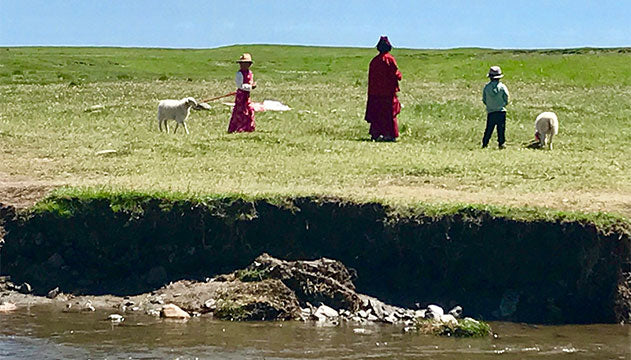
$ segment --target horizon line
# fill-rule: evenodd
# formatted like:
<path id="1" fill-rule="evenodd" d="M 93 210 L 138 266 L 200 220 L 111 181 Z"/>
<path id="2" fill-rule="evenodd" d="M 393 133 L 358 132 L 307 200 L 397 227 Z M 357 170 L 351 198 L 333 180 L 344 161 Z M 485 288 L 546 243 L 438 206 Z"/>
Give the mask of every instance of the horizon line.
<path id="1" fill-rule="evenodd" d="M 213 47 L 181 47 L 159 46 L 113 45 L 43 45 L 39 44 L 33 45 L 8 45 L 0 44 L 0 48 L 101 48 L 134 49 L 176 50 L 211 50 L 234 47 L 255 46 L 275 46 L 298 47 L 326 48 L 353 49 L 371 49 L 375 46 L 350 46 L 328 45 L 281 44 L 269 43 L 244 43 L 242 44 L 237 44 L 221 45 Z M 417 48 L 407 47 L 394 47 L 395 50 L 449 50 L 470 49 L 489 50 L 512 51 L 516 50 L 527 51 L 550 50 L 576 50 L 581 49 L 604 50 L 627 49 L 631 48 L 631 45 L 623 46 L 603 46 L 581 45 L 583 46 L 559 47 L 494 47 L 472 46 L 440 47 Z"/>

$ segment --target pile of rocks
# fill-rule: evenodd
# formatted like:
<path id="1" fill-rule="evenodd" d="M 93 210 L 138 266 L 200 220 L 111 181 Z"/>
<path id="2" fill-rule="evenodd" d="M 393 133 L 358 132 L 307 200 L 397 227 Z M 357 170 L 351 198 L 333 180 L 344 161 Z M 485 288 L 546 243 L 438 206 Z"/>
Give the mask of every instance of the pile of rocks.
<path id="1" fill-rule="evenodd" d="M 246 273 L 255 273 L 260 274 L 262 278 L 279 280 L 295 294 L 301 306 L 323 303 L 334 308 L 358 311 L 363 302 L 359 295 L 355 291 L 355 286 L 352 281 L 357 277 L 355 270 L 346 268 L 341 262 L 326 258 L 310 261 L 284 261 L 270 256 L 265 253 L 255 259 L 253 263 L 245 269 Z"/>
<path id="2" fill-rule="evenodd" d="M 373 297 L 357 293 L 352 281 L 357 277 L 354 270 L 346 268 L 341 262 L 326 258 L 310 261 L 286 261 L 274 258 L 266 254 L 262 254 L 249 266 L 245 270 L 236 272 L 228 276 L 219 277 L 224 281 L 234 280 L 246 274 L 251 278 L 246 281 L 279 280 L 292 291 L 301 307 L 298 319 L 305 321 L 314 321 L 336 324 L 342 321 L 351 321 L 359 323 L 379 322 L 393 324 L 403 324 L 407 326 L 413 326 L 420 320 L 429 321 L 439 324 L 447 324 L 456 325 L 462 314 L 462 308 L 458 305 L 446 314 L 440 306 L 432 304 L 423 309 L 407 309 L 387 304 Z"/>
<path id="3" fill-rule="evenodd" d="M 122 298 L 110 295 L 100 296 L 76 296 L 61 293 L 58 287 L 51 290 L 45 300 L 52 303 L 65 304 L 64 312 L 93 311 L 97 308 L 108 309 L 117 308 L 119 313 L 111 315 L 109 319 L 114 323 L 124 321 L 123 313 L 140 312 L 153 316 L 181 319 L 198 316 L 210 316 L 218 319 L 244 321 L 251 320 L 291 320 L 314 321 L 325 324 L 336 325 L 342 322 L 354 322 L 360 324 L 376 323 L 401 324 L 406 332 L 414 330 L 429 333 L 447 334 L 455 332 L 462 321 L 476 321 L 468 318 L 461 320 L 462 308 L 458 306 L 447 313 L 438 305 L 432 304 L 423 309 L 408 309 L 387 304 L 373 297 L 357 293 L 353 281 L 357 274 L 337 261 L 324 258 L 311 261 L 285 261 L 263 254 L 245 269 L 202 281 L 183 280 L 171 283 L 153 292 Z M 16 286 L 5 280 L 4 289 L 12 293 L 31 291 L 23 285 Z"/>
<path id="4" fill-rule="evenodd" d="M 304 321 L 308 321 L 312 320 L 320 322 L 328 322 L 336 324 L 342 321 L 361 323 L 365 323 L 378 322 L 392 324 L 403 324 L 407 326 L 414 326 L 420 321 L 431 321 L 437 323 L 457 325 L 462 313 L 462 309 L 459 305 L 455 307 L 447 313 L 439 306 L 434 304 L 430 304 L 424 309 L 407 309 L 386 304 L 375 298 L 365 295 L 359 294 L 362 300 L 362 304 L 359 310 L 355 312 L 345 309 L 336 310 L 322 303 L 319 307 L 307 307 L 302 309 L 300 319 Z"/>
<path id="5" fill-rule="evenodd" d="M 0 292 L 7 291 L 15 291 L 24 294 L 32 294 L 33 290 L 30 284 L 25 282 L 19 285 L 12 282 L 10 276 L 0 276 Z"/>

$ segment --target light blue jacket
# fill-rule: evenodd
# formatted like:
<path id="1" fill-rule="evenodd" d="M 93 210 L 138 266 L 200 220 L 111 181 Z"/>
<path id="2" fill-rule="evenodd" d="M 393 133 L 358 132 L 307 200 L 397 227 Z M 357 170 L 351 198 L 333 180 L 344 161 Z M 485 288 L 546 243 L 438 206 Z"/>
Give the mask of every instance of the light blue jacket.
<path id="1" fill-rule="evenodd" d="M 502 111 L 502 112 L 506 112 L 505 106 L 509 103 L 509 93 L 507 87 L 502 83 L 498 80 L 492 80 L 484 86 L 482 100 L 486 107 L 487 113 Z"/>

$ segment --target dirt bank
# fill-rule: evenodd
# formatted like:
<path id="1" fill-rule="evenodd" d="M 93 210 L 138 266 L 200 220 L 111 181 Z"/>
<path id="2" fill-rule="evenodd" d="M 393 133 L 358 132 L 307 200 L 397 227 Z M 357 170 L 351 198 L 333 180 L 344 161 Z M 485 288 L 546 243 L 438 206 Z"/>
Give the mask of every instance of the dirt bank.
<path id="1" fill-rule="evenodd" d="M 285 259 L 311 259 L 326 257 L 338 260 L 357 271 L 356 290 L 403 307 L 436 302 L 448 309 L 460 303 L 473 317 L 541 323 L 611 323 L 631 320 L 630 278 L 631 270 L 629 226 L 625 222 L 602 226 L 589 221 L 546 217 L 518 220 L 467 207 L 440 215 L 432 215 L 411 209 L 406 216 L 378 203 L 353 204 L 336 199 L 303 198 L 268 201 L 248 201 L 234 198 L 200 201 L 168 200 L 139 196 L 107 198 L 59 198 L 52 200 L 44 211 L 19 212 L 17 216 L 5 216 L 6 243 L 2 251 L 2 273 L 11 275 L 15 282 L 29 282 L 40 295 L 58 286 L 64 293 L 134 295 L 153 291 L 170 282 L 185 279 L 200 280 L 245 267 L 263 252 Z"/>

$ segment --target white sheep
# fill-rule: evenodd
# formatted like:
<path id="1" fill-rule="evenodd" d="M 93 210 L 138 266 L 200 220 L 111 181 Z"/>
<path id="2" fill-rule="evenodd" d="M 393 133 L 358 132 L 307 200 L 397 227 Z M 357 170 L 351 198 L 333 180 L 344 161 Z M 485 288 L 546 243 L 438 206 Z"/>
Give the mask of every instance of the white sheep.
<path id="1" fill-rule="evenodd" d="M 556 114 L 552 112 L 543 112 L 536 117 L 535 124 L 535 137 L 539 142 L 541 147 L 548 146 L 548 149 L 552 150 L 552 142 L 553 136 L 558 134 L 558 119 Z"/>
<path id="2" fill-rule="evenodd" d="M 189 134 L 187 126 L 185 122 L 190 114 L 190 108 L 198 106 L 198 105 L 195 99 L 191 97 L 187 97 L 180 100 L 162 100 L 159 102 L 157 119 L 159 124 L 160 131 L 162 131 L 162 124 L 164 123 L 167 134 L 169 132 L 167 120 L 176 120 L 176 126 L 174 130 L 175 134 L 180 123 L 183 125 L 187 134 Z"/>

